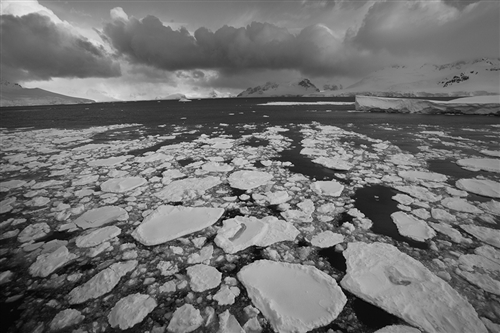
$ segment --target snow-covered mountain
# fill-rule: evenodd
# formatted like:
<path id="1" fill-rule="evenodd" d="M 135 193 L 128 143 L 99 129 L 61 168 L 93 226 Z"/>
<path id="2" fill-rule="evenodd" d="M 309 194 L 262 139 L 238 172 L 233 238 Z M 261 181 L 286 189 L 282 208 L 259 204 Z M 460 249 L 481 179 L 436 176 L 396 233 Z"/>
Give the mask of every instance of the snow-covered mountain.
<path id="1" fill-rule="evenodd" d="M 259 86 L 247 89 L 241 93 L 236 96 L 238 97 L 279 97 L 284 96 L 291 97 L 302 96 L 308 94 L 317 93 L 320 91 L 310 80 L 306 79 L 302 79 L 298 81 L 285 84 L 280 84 L 271 82 L 267 82 L 264 86 Z"/>
<path id="2" fill-rule="evenodd" d="M 456 62 L 439 66 L 437 65 L 426 64 L 419 66 L 393 66 L 376 71 L 343 90 L 327 91 L 313 95 L 317 96 L 375 95 L 380 96 L 462 96 L 477 95 L 500 94 L 500 58 L 489 59 L 482 58 L 473 60 Z"/>
<path id="3" fill-rule="evenodd" d="M 66 104 L 75 104 L 94 103 L 94 100 L 73 97 L 55 93 L 38 88 L 24 88 L 18 84 L 4 81 L 0 83 L 0 106 L 18 106 L 41 105 Z"/>
<path id="4" fill-rule="evenodd" d="M 181 93 L 174 93 L 162 98 L 158 98 L 156 99 L 163 100 L 176 100 L 187 99 L 186 95 L 185 95 Z"/>

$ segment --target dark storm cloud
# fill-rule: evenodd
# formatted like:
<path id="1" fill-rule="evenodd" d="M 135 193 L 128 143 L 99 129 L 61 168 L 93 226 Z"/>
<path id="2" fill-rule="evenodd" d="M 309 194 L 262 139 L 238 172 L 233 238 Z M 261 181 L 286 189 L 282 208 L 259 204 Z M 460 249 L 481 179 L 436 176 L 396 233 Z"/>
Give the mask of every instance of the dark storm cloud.
<path id="1" fill-rule="evenodd" d="M 0 19 L 2 44 L 1 59 L 2 80 L 16 81 L 37 79 L 46 80 L 57 77 L 66 78 L 111 77 L 120 76 L 120 68 L 118 64 L 112 61 L 103 49 L 96 46 L 83 37 L 74 35 L 61 25 L 54 24 L 48 17 L 37 14 L 29 14 L 24 16 L 1 15 Z"/>
<path id="2" fill-rule="evenodd" d="M 126 19 L 115 19 L 103 27 L 102 38 L 110 43 L 119 55 L 126 57 L 130 62 L 144 64 L 170 71 L 198 69 L 214 69 L 226 74 L 240 72 L 250 69 L 295 69 L 305 74 L 322 75 L 342 74 L 348 71 L 350 61 L 359 57 L 350 57 L 341 50 L 341 41 L 337 40 L 328 28 L 318 25 L 305 28 L 297 35 L 293 35 L 286 29 L 267 23 L 254 23 L 242 28 L 224 26 L 214 32 L 202 27 L 191 34 L 185 29 L 174 30 L 168 26 L 163 25 L 159 19 L 152 15 L 140 20 L 134 18 Z"/>
<path id="3" fill-rule="evenodd" d="M 351 33 L 348 41 L 358 47 L 374 51 L 384 50 L 396 55 L 410 56 L 427 55 L 440 56 L 444 58 L 465 59 L 473 57 L 499 57 L 500 47 L 500 16 L 499 3 L 482 1 L 462 10 L 450 6 L 443 2 L 412 1 L 414 2 L 385 2 L 375 3 L 368 12 L 360 29 L 356 32 Z"/>

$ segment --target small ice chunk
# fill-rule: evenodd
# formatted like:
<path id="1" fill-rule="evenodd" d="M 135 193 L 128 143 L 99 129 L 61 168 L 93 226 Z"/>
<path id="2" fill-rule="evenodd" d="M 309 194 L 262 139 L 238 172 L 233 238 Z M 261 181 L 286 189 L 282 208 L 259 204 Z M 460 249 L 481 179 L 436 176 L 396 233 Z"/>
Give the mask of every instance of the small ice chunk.
<path id="1" fill-rule="evenodd" d="M 238 322 L 236 318 L 228 311 L 230 310 L 226 310 L 226 311 L 220 314 L 219 317 L 219 329 L 217 333 L 245 333 L 245 332 Z"/>
<path id="2" fill-rule="evenodd" d="M 332 180 L 333 181 L 319 181 L 313 182 L 310 186 L 311 190 L 312 190 L 319 195 L 323 195 L 336 197 L 340 196 L 343 190 L 344 190 L 344 186 L 336 181 Z"/>
<path id="3" fill-rule="evenodd" d="M 195 308 L 190 304 L 186 304 L 176 309 L 170 322 L 167 328 L 168 332 L 177 333 L 188 333 L 193 331 L 200 327 L 203 323 L 203 318 L 201 315 L 199 310 Z"/>
<path id="4" fill-rule="evenodd" d="M 337 170 L 346 171 L 350 170 L 353 166 L 348 162 L 340 158 L 336 157 L 330 158 L 324 157 L 320 157 L 313 160 L 311 161 L 313 162 L 324 166 L 331 169 Z"/>
<path id="5" fill-rule="evenodd" d="M 48 224 L 44 222 L 39 223 L 31 224 L 30 224 L 19 233 L 18 237 L 18 241 L 22 243 L 30 242 L 31 241 L 36 240 L 45 236 L 50 232 L 50 228 Z"/>
<path id="6" fill-rule="evenodd" d="M 344 240 L 344 236 L 340 234 L 335 233 L 331 231 L 327 230 L 327 231 L 322 232 L 312 237 L 311 242 L 311 244 L 317 247 L 324 248 L 326 248 L 334 246 L 337 244 L 342 243 Z"/>
<path id="7" fill-rule="evenodd" d="M 149 295 L 136 293 L 127 296 L 119 300 L 114 306 L 108 316 L 109 323 L 113 328 L 118 326 L 120 329 L 124 330 L 132 327 L 138 323 L 142 322 L 147 315 L 157 306 L 157 302 Z"/>
<path id="8" fill-rule="evenodd" d="M 50 328 L 52 331 L 56 331 L 75 325 L 79 324 L 85 317 L 80 311 L 73 309 L 67 309 L 57 313 L 53 319 L 50 324 Z"/>
<path id="9" fill-rule="evenodd" d="M 186 269 L 188 277 L 189 275 L 191 289 L 196 292 L 203 292 L 203 291 L 215 288 L 220 285 L 222 276 L 222 274 L 214 267 L 202 264 L 196 264 L 198 265 L 191 266 Z"/>

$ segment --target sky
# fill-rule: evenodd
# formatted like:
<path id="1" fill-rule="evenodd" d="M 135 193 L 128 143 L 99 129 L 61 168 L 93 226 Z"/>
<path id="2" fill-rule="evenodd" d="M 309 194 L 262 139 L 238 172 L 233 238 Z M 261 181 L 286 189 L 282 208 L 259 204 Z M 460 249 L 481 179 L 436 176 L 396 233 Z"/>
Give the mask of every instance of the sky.
<path id="1" fill-rule="evenodd" d="M 63 1 L 1 0 L 1 57 L 0 61 L 1 81 L 18 82 L 24 87 L 37 87 L 68 95 L 103 101 L 112 100 L 137 100 L 161 98 L 174 93 L 182 93 L 192 98 L 206 97 L 214 91 L 222 96 L 235 95 L 247 88 L 271 81 L 281 83 L 307 78 L 320 87 L 324 84 L 351 84 L 370 73 L 386 66 L 432 63 L 441 64 L 483 57 L 500 57 L 500 0 L 217 0 L 127 0 L 69 0 Z"/>

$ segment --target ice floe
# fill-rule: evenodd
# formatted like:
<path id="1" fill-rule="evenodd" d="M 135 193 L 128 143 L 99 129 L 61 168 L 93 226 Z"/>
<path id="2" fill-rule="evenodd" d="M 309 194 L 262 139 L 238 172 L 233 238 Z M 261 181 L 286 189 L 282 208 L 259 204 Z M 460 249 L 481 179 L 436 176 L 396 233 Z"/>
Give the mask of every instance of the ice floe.
<path id="1" fill-rule="evenodd" d="M 456 182 L 456 186 L 460 189 L 473 193 L 493 198 L 500 198 L 500 183 L 492 180 L 484 179 L 461 179 Z"/>
<path id="2" fill-rule="evenodd" d="M 200 313 L 200 311 L 190 304 L 187 303 L 182 306 L 176 309 L 167 327 L 168 332 L 177 333 L 188 333 L 193 331 L 199 328 L 203 323 L 203 318 Z"/>
<path id="3" fill-rule="evenodd" d="M 436 234 L 434 230 L 428 226 L 428 224 L 424 221 L 416 218 L 403 212 L 396 212 L 391 214 L 391 218 L 396 225 L 400 234 L 407 237 L 411 238 L 417 241 L 424 241 L 433 238 Z"/>
<path id="4" fill-rule="evenodd" d="M 81 312 L 75 309 L 68 309 L 58 312 L 53 319 L 50 324 L 50 328 L 52 331 L 56 331 L 79 324 L 85 317 Z"/>
<path id="5" fill-rule="evenodd" d="M 438 173 L 419 171 L 399 171 L 398 174 L 399 177 L 413 181 L 419 180 L 420 181 L 429 181 L 442 182 L 447 180 L 447 176 Z"/>
<path id="6" fill-rule="evenodd" d="M 343 190 L 344 190 L 344 186 L 338 182 L 333 180 L 331 181 L 318 181 L 314 182 L 310 185 L 311 189 L 319 195 L 323 195 L 337 197 L 341 195 Z"/>
<path id="7" fill-rule="evenodd" d="M 500 173 L 500 159 L 486 158 L 470 158 L 466 159 L 461 159 L 456 162 L 461 167 L 474 170 L 483 170 L 493 172 Z"/>
<path id="8" fill-rule="evenodd" d="M 132 157 L 133 156 L 116 156 L 118 157 L 113 157 L 102 159 L 94 160 L 89 162 L 88 165 L 94 167 L 104 167 L 115 166 L 122 163 L 128 159 Z"/>
<path id="9" fill-rule="evenodd" d="M 147 183 L 146 179 L 139 177 L 125 177 L 119 178 L 110 179 L 101 184 L 101 190 L 105 192 L 118 193 L 122 193 L 130 191 Z"/>
<path id="10" fill-rule="evenodd" d="M 220 285 L 221 281 L 222 274 L 214 267 L 202 264 L 196 264 L 198 265 L 191 266 L 186 269 L 187 274 L 190 280 L 190 285 L 192 290 L 196 292 L 203 292 L 203 291 L 215 288 Z"/>
<path id="11" fill-rule="evenodd" d="M 130 328 L 143 321 L 146 316 L 158 305 L 155 299 L 148 295 L 136 293 L 127 296 L 119 300 L 114 306 L 108 316 L 109 323 L 113 328 L 118 327 L 123 330 Z"/>
<path id="12" fill-rule="evenodd" d="M 287 241 L 293 241 L 300 232 L 290 223 L 279 219 L 273 216 L 268 216 L 261 219 L 254 217 L 242 217 L 238 216 L 234 218 L 223 221 L 223 227 L 218 230 L 217 235 L 214 241 L 220 247 L 227 253 L 233 254 L 243 250 L 251 246 L 259 246 L 264 247 L 278 242 Z"/>
<path id="13" fill-rule="evenodd" d="M 470 224 L 460 225 L 463 230 L 472 235 L 481 241 L 496 247 L 500 249 L 500 230 Z"/>
<path id="14" fill-rule="evenodd" d="M 322 232 L 313 236 L 311 240 L 311 244 L 314 246 L 322 248 L 326 248 L 334 246 L 337 244 L 342 243 L 344 240 L 344 236 L 341 234 L 335 233 L 329 230 Z"/>
<path id="15" fill-rule="evenodd" d="M 466 200 L 461 198 L 450 197 L 442 200 L 441 203 L 443 206 L 449 209 L 462 212 L 472 213 L 479 214 L 483 212 L 482 210 L 471 204 Z"/>
<path id="16" fill-rule="evenodd" d="M 115 226 L 108 226 L 93 230 L 83 235 L 77 237 L 75 241 L 76 246 L 80 248 L 84 248 L 93 247 L 98 245 L 117 236 L 121 234 L 121 229 Z"/>
<path id="17" fill-rule="evenodd" d="M 39 277 L 46 277 L 59 268 L 65 265 L 69 262 L 77 257 L 77 255 L 70 253 L 66 246 L 61 246 L 51 253 L 47 253 L 39 255 L 34 263 L 29 267 L 29 271 L 32 276 Z"/>
<path id="18" fill-rule="evenodd" d="M 162 205 L 145 218 L 141 224 L 133 231 L 132 236 L 138 241 L 145 245 L 151 246 L 164 243 L 169 241 L 201 230 L 217 222 L 224 212 L 224 209 L 220 208 L 188 207 L 178 206 Z"/>
<path id="19" fill-rule="evenodd" d="M 117 221 L 126 221 L 129 217 L 128 212 L 124 209 L 118 206 L 106 206 L 93 209 L 88 211 L 83 214 L 77 218 L 74 222 L 77 226 L 83 229 L 94 228 Z"/>
<path id="20" fill-rule="evenodd" d="M 374 243 L 370 244 L 359 242 L 349 243 L 347 249 L 343 253 L 347 263 L 347 273 L 341 282 L 341 286 L 359 297 L 403 319 L 410 324 L 418 327 L 427 332 L 461 332 L 466 333 L 475 332 L 487 333 L 485 326 L 479 319 L 475 310 L 468 301 L 443 280 L 432 273 L 420 262 L 401 252 L 394 246 L 382 243 Z"/>
<path id="21" fill-rule="evenodd" d="M 312 266 L 293 264 L 264 260 L 260 260 L 243 267 L 237 274 L 239 280 L 245 287 L 252 302 L 263 314 L 275 330 L 279 332 L 306 332 L 315 328 L 327 325 L 339 315 L 347 301 L 345 296 L 333 278 Z"/>
<path id="22" fill-rule="evenodd" d="M 44 222 L 39 223 L 31 224 L 25 227 L 18 235 L 18 241 L 22 243 L 30 242 L 31 241 L 36 240 L 45 236 L 50 232 L 50 228 L 48 224 Z"/>
<path id="23" fill-rule="evenodd" d="M 128 261 L 115 263 L 93 276 L 92 278 L 82 285 L 71 290 L 68 296 L 70 304 L 78 304 L 83 303 L 91 299 L 97 298 L 111 291 L 119 282 L 122 277 L 137 267 L 138 263 L 135 259 Z"/>
<path id="24" fill-rule="evenodd" d="M 348 162 L 340 158 L 336 157 L 331 158 L 325 157 L 320 157 L 313 160 L 312 159 L 313 162 L 324 166 L 331 169 L 338 170 L 346 171 L 350 170 L 353 166 Z"/>
<path id="25" fill-rule="evenodd" d="M 219 177 L 211 176 L 201 178 L 189 178 L 178 180 L 173 181 L 158 192 L 155 195 L 160 199 L 171 202 L 180 202 L 186 200 L 193 199 L 202 195 L 209 189 L 218 185 L 221 183 L 221 179 Z"/>
<path id="26" fill-rule="evenodd" d="M 249 171 L 243 170 L 245 171 L 237 171 L 231 174 L 228 178 L 231 187 L 243 190 L 249 190 L 260 186 L 265 184 L 273 178 L 273 176 L 267 172 L 255 171 Z"/>

